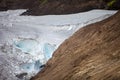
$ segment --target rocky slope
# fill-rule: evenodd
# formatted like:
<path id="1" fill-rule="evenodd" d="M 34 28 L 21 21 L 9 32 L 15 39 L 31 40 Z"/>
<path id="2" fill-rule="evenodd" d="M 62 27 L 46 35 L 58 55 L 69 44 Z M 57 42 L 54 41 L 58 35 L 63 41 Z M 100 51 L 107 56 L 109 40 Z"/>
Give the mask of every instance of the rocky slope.
<path id="1" fill-rule="evenodd" d="M 4 11 L 10 9 L 27 9 L 33 7 L 34 7 L 33 4 L 35 1 L 36 0 L 0 0 L 0 11 Z"/>
<path id="2" fill-rule="evenodd" d="M 49 60 L 44 69 L 40 72 L 34 77 L 30 80 L 120 80 L 120 42 L 119 44 L 120 38 L 120 10 L 118 13 L 111 17 L 107 19 L 100 22 L 95 23 L 82 28 L 79 30 L 72 36 L 68 39 L 57 49 L 53 55 L 53 57 Z"/>
<path id="3" fill-rule="evenodd" d="M 120 4 L 120 0 L 39 0 L 37 3 L 37 0 L 34 4 L 34 7 L 30 8 L 29 9 L 27 12 L 23 13 L 23 15 L 43 15 L 58 14 L 56 15 L 63 14 L 70 14 L 75 13 L 82 12 L 94 9 L 108 9 L 113 10 L 113 9 L 117 10 L 120 9 L 120 5 L 118 4 Z"/>
<path id="4" fill-rule="evenodd" d="M 95 9 L 120 9 L 120 0 L 0 0 L 0 11 L 4 10 L 13 9 L 28 9 L 27 12 L 23 13 L 23 15 L 43 15 L 58 14 L 68 14 L 81 12 L 90 10 Z"/>
<path id="5" fill-rule="evenodd" d="M 53 14 L 64 14 L 77 13 L 83 11 L 87 11 L 92 9 L 96 9 L 105 8 L 105 4 L 104 1 L 100 0 L 40 0 L 40 2 L 35 4 L 37 5 L 36 6 L 30 9 L 26 12 L 23 14 L 32 15 L 30 14 L 35 15 L 42 15 L 46 14 L 44 15 Z"/>

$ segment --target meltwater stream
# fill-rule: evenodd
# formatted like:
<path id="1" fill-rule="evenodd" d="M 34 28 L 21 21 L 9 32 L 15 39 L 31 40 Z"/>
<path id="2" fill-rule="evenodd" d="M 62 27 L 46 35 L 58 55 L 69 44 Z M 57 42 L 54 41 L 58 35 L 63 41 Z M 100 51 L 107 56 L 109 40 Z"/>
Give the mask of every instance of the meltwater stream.
<path id="1" fill-rule="evenodd" d="M 51 58 L 53 53 L 59 46 L 64 40 L 68 38 L 79 29 L 84 26 L 95 22 L 100 21 L 116 13 L 118 11 L 100 10 L 93 10 L 86 12 L 76 14 L 62 15 L 57 15 L 37 16 L 18 16 L 26 10 L 10 10 L 8 11 L 0 12 L 0 80 L 28 80 L 33 76 L 38 73 L 41 69 L 43 69 L 47 61 Z"/>

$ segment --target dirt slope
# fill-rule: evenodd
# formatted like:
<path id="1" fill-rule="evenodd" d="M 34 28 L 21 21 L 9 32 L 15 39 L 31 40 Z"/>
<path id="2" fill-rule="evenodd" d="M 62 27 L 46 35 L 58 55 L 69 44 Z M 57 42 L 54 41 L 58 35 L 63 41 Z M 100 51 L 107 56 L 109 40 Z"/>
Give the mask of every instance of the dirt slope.
<path id="1" fill-rule="evenodd" d="M 52 58 L 53 59 L 50 59 L 44 69 L 34 77 L 30 80 L 120 80 L 120 38 L 120 10 L 118 13 L 111 17 L 107 19 L 97 23 L 89 25 L 79 30 L 72 36 L 63 43 L 55 52 Z"/>

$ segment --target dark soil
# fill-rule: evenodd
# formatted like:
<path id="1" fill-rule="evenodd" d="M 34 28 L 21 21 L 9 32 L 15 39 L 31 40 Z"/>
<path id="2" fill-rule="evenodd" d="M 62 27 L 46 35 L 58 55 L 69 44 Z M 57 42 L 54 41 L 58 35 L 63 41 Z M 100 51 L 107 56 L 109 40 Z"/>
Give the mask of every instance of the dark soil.
<path id="1" fill-rule="evenodd" d="M 0 0 L 0 11 L 11 9 L 28 9 L 27 12 L 26 12 L 21 15 L 48 15 L 52 14 L 50 15 L 55 14 L 57 15 L 62 14 L 69 14 L 82 12 L 87 11 L 94 9 L 113 9 L 117 10 L 120 9 L 120 0 L 116 0 L 116 1 L 113 5 L 109 6 L 106 5 L 112 0 Z"/>
<path id="2" fill-rule="evenodd" d="M 46 2 L 41 1 L 40 3 L 36 3 L 36 6 L 28 10 L 28 11 L 22 14 L 31 15 L 42 15 L 57 14 L 69 14 L 81 12 L 86 11 L 93 9 L 104 9 L 105 7 L 105 3 L 103 1 L 99 0 L 46 0 Z"/>
<path id="3" fill-rule="evenodd" d="M 3 11 L 11 9 L 31 9 L 29 8 L 33 7 L 33 2 L 35 2 L 35 0 L 0 0 L 0 11 Z"/>

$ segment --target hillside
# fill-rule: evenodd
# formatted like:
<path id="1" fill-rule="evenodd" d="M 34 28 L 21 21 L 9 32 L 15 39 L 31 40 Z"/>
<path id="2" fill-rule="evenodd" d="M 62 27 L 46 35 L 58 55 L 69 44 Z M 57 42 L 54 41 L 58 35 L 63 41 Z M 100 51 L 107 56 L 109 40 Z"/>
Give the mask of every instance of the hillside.
<path id="1" fill-rule="evenodd" d="M 69 14 L 82 12 L 87 11 L 94 9 L 101 9 L 116 10 L 120 9 L 120 0 L 0 0 L 0 11 L 2 11 L 12 9 L 27 9 L 27 12 L 25 12 L 21 15 L 45 15 L 58 14 L 56 15 L 61 14 Z"/>
<path id="2" fill-rule="evenodd" d="M 80 28 L 86 25 L 100 21 L 109 17 L 115 14 L 118 11 L 106 10 L 93 10 L 86 12 L 76 14 L 66 15 L 56 15 L 36 16 L 21 16 L 19 15 L 25 11 L 26 10 L 10 10 L 6 11 L 0 12 L 0 80 L 28 80 L 33 76 L 37 74 L 44 66 L 48 60 L 49 59 L 51 58 L 53 53 L 63 41 L 69 37 Z"/>
<path id="3" fill-rule="evenodd" d="M 116 10 L 120 9 L 120 5 L 118 4 L 120 4 L 120 0 L 42 0 L 38 1 L 37 3 L 37 0 L 34 4 L 34 7 L 30 8 L 28 9 L 30 10 L 26 10 L 28 11 L 22 14 L 25 15 L 52 15 L 50 14 L 54 15 L 53 14 L 57 15 L 62 14 L 69 14 L 82 12 L 87 11 L 94 9 L 105 9 L 112 10 Z"/>
<path id="4" fill-rule="evenodd" d="M 9 9 L 28 9 L 28 8 L 34 7 L 33 4 L 35 2 L 35 0 L 0 0 L 0 11 L 10 10 Z M 36 1 L 37 1 L 37 0 Z"/>
<path id="5" fill-rule="evenodd" d="M 56 14 L 68 14 L 81 12 L 90 10 L 95 9 L 101 9 L 105 8 L 105 2 L 100 0 L 40 0 L 40 1 L 39 3 L 35 3 L 35 6 L 34 7 L 29 9 L 27 12 L 26 12 L 22 14 L 33 15 L 41 15 Z"/>
<path id="6" fill-rule="evenodd" d="M 54 52 L 53 56 L 47 63 L 44 69 L 40 72 L 34 77 L 30 80 L 119 80 L 120 78 L 120 42 L 119 44 L 120 38 L 120 11 L 113 16 L 107 19 L 100 22 L 95 23 L 82 28 L 79 30 L 68 39 Z"/>

